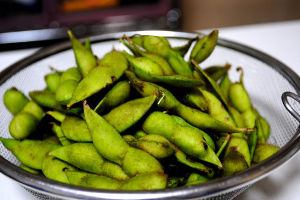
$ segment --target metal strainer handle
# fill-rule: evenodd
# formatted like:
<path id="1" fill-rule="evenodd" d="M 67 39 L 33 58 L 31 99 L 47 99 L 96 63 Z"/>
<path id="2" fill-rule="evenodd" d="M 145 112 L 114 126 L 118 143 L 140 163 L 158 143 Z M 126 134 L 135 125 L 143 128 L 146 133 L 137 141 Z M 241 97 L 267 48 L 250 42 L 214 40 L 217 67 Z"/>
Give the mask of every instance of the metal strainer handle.
<path id="1" fill-rule="evenodd" d="M 282 95 L 282 101 L 285 107 L 289 112 L 292 116 L 300 122 L 300 115 L 293 107 L 288 100 L 288 96 L 289 97 L 295 100 L 299 103 L 300 103 L 300 98 L 297 94 L 290 92 L 284 92 Z"/>

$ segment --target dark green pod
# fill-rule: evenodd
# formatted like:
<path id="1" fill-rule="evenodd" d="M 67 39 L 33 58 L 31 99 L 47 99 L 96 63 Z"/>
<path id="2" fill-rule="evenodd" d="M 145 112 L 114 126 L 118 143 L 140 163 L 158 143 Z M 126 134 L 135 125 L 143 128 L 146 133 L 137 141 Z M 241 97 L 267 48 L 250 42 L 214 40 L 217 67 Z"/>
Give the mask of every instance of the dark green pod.
<path id="1" fill-rule="evenodd" d="M 21 111 L 25 105 L 29 102 L 28 98 L 20 91 L 17 88 L 13 87 L 5 91 L 3 98 L 4 104 L 9 111 L 14 115 Z"/>

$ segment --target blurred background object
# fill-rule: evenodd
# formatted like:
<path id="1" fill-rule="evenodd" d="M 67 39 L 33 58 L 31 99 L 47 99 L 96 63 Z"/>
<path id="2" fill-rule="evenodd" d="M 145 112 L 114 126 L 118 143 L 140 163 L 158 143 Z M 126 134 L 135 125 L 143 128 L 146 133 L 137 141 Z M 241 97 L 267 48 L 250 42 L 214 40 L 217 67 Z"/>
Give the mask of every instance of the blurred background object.
<path id="1" fill-rule="evenodd" d="M 113 32 L 136 30 L 154 29 L 177 30 L 190 31 L 223 27 L 296 19 L 300 19 L 300 0 L 228 0 L 224 1 L 216 0 L 130 0 L 0 0 L 0 49 L 10 49 L 35 46 L 45 46 L 63 40 L 67 38 L 66 30 L 70 27 L 77 37 L 83 37 L 91 35 Z"/>

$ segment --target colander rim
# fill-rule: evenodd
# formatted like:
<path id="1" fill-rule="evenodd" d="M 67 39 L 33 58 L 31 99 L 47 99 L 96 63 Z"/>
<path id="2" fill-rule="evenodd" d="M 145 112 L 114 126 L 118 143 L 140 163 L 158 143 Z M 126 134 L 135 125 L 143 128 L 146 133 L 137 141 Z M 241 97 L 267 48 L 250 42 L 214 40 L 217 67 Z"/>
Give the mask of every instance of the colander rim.
<path id="1" fill-rule="evenodd" d="M 300 147 L 300 125 L 297 130 L 289 142 L 282 147 L 278 152 L 263 162 L 252 167 L 238 174 L 228 177 L 223 178 L 199 185 L 152 191 L 119 191 L 99 190 L 74 186 L 50 180 L 43 177 L 29 173 L 14 165 L 0 155 L 0 171 L 7 176 L 29 189 L 43 194 L 55 197 L 73 199 L 165 199 L 200 198 L 207 198 L 212 196 L 219 195 L 238 189 L 251 184 L 265 177 L 272 171 L 293 157 L 298 151 Z M 218 45 L 224 47 L 237 51 L 257 59 L 278 71 L 294 88 L 297 94 L 300 95 L 300 77 L 287 66 L 273 57 L 261 51 L 245 45 L 225 39 L 219 38 Z M 8 67 L 0 73 L 0 86 L 13 75 L 24 68 L 44 58 L 66 50 L 71 49 L 71 41 L 67 41 L 48 47 L 43 48 Z M 196 37 L 200 33 L 173 31 L 150 30 L 144 31 L 133 31 L 104 34 L 90 37 L 91 43 L 99 43 L 112 40 L 117 40 L 125 34 L 129 36 L 137 34 L 150 35 L 165 36 L 169 38 L 188 39 Z"/>

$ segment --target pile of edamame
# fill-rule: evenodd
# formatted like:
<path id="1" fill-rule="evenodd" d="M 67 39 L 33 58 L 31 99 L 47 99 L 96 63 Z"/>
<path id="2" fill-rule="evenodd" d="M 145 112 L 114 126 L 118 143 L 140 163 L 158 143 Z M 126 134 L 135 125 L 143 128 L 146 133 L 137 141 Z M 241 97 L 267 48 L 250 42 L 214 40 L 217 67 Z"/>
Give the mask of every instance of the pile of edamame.
<path id="1" fill-rule="evenodd" d="M 100 59 L 94 56 L 89 39 L 82 43 L 68 30 L 77 66 L 63 71 L 55 70 L 45 76 L 46 88 L 40 91 L 29 91 L 29 98 L 16 88 L 9 88 L 4 95 L 4 104 L 13 116 L 8 130 L 13 138 L 0 138 L 3 145 L 12 152 L 21 163 L 20 167 L 29 172 L 40 175 L 52 180 L 79 186 L 102 189 L 121 190 L 151 190 L 193 185 L 208 182 L 214 179 L 238 173 L 264 160 L 278 151 L 279 147 L 266 143 L 270 133 L 270 127 L 268 123 L 252 105 L 243 82 L 243 69 L 239 68 L 240 80 L 234 83 L 229 79 L 228 72 L 231 65 L 213 66 L 203 69 L 198 65 L 209 57 L 215 48 L 218 37 L 218 30 L 202 37 L 199 36 L 188 41 L 182 46 L 172 47 L 166 38 L 149 35 L 136 35 L 132 37 L 123 36 L 120 40 L 128 49 L 122 52 L 113 49 Z M 184 59 L 190 49 L 189 60 Z"/>

